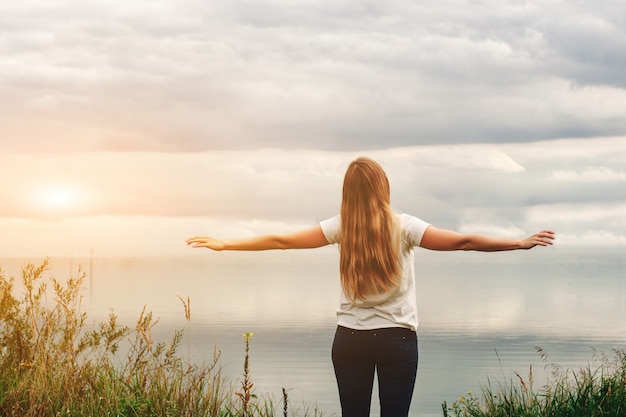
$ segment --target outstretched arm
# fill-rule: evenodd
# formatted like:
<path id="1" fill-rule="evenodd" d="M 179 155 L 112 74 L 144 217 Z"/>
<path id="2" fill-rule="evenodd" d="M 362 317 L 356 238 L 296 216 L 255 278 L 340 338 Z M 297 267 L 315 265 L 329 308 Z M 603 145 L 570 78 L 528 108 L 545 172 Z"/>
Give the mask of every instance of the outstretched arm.
<path id="1" fill-rule="evenodd" d="M 206 236 L 198 236 L 187 239 L 187 245 L 196 248 L 206 248 L 218 251 L 227 250 L 252 251 L 256 251 L 276 249 L 299 249 L 316 248 L 330 244 L 324 235 L 320 226 L 317 225 L 308 229 L 286 234 L 271 234 L 233 240 L 222 241 Z"/>
<path id="2" fill-rule="evenodd" d="M 522 249 L 530 249 L 536 246 L 545 246 L 552 245 L 555 235 L 553 231 L 549 230 L 544 230 L 524 239 L 499 238 L 476 234 L 462 234 L 452 231 L 429 226 L 424 233 L 420 246 L 427 249 L 443 251 L 460 250 L 464 250 L 468 251 L 472 250 L 489 252 L 490 251 L 502 251 Z"/>

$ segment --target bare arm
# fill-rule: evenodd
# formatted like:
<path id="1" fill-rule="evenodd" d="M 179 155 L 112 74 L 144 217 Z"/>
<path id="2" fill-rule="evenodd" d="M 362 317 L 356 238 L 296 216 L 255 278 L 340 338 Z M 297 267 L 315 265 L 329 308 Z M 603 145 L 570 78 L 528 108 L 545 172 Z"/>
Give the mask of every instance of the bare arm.
<path id="1" fill-rule="evenodd" d="M 271 234 L 239 239 L 222 241 L 206 236 L 198 236 L 187 239 L 187 245 L 196 248 L 206 248 L 218 251 L 227 250 L 250 251 L 256 251 L 278 249 L 299 249 L 316 248 L 330 244 L 324 235 L 320 226 L 317 225 L 308 229 L 286 234 Z"/>
<path id="2" fill-rule="evenodd" d="M 544 230 L 526 238 L 521 239 L 503 238 L 499 238 L 476 234 L 462 234 L 452 231 L 429 226 L 426 230 L 422 239 L 420 246 L 427 249 L 443 251 L 460 250 L 464 250 L 468 251 L 472 250 L 489 252 L 490 251 L 502 251 L 522 249 L 530 249 L 536 246 L 545 246 L 552 245 L 555 235 L 553 231 L 549 230 Z"/>

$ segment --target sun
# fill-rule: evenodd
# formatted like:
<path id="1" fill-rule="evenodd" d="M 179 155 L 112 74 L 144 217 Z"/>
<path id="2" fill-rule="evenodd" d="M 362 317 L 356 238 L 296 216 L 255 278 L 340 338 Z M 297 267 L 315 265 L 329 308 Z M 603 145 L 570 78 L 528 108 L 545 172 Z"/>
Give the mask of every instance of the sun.
<path id="1" fill-rule="evenodd" d="M 45 191 L 42 196 L 42 201 L 45 205 L 54 208 L 58 208 L 70 206 L 75 197 L 71 193 L 68 189 L 56 188 L 52 188 Z"/>
<path id="2" fill-rule="evenodd" d="M 72 210 L 79 205 L 79 192 L 74 188 L 68 185 L 55 184 L 53 185 L 48 185 L 41 188 L 38 199 L 42 209 L 56 212 Z"/>

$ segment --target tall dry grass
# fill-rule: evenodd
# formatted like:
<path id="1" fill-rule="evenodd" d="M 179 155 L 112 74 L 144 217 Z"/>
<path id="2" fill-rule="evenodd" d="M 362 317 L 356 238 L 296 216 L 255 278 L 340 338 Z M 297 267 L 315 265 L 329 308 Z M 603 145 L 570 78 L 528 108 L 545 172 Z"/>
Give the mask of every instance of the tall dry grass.
<path id="1" fill-rule="evenodd" d="M 176 331 L 169 342 L 154 341 L 151 331 L 156 323 L 151 312 L 143 310 L 133 329 L 121 324 L 112 312 L 106 320 L 91 328 L 86 326 L 87 316 L 81 309 L 81 291 L 86 274 L 79 269 L 77 275 L 63 283 L 53 277 L 46 277 L 49 263 L 47 258 L 39 265 L 27 264 L 22 270 L 23 295 L 14 295 L 15 277 L 7 278 L 0 269 L 0 416 L 6 417 L 151 416 L 214 416 L 225 417 L 274 416 L 274 403 L 269 395 L 260 398 L 253 393 L 248 368 L 250 339 L 245 339 L 246 351 L 243 393 L 234 391 L 233 384 L 222 377 L 219 366 L 219 350 L 214 345 L 212 361 L 195 364 L 181 357 L 178 352 L 184 334 L 182 330 Z M 188 323 L 191 315 L 189 298 L 182 299 Z M 299 415 L 321 415 L 318 410 L 305 407 Z M 288 400 L 285 394 L 282 408 L 286 417 Z"/>
<path id="2" fill-rule="evenodd" d="M 546 351 L 537 346 L 538 354 L 550 371 L 550 376 L 546 384 L 539 388 L 535 388 L 534 383 L 533 371 L 531 367 L 527 378 L 523 378 L 519 373 L 515 373 L 515 377 L 507 383 L 488 384 L 483 386 L 481 396 L 476 396 L 470 393 L 455 400 L 450 408 L 445 401 L 442 405 L 444 417 L 451 415 L 458 417 L 626 417 L 626 354 L 624 350 L 614 350 L 612 358 L 601 352 L 594 352 L 594 358 L 588 365 L 577 370 L 565 369 L 551 361 Z"/>

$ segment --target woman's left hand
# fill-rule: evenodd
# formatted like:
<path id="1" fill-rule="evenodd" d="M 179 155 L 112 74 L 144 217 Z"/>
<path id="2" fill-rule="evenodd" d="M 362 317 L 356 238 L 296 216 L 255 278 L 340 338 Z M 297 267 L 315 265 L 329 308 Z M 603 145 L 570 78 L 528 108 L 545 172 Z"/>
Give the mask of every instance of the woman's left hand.
<path id="1" fill-rule="evenodd" d="M 206 248 L 211 249 L 216 251 L 220 251 L 224 249 L 224 244 L 222 241 L 206 236 L 196 236 L 186 240 L 186 244 L 194 248 Z"/>

